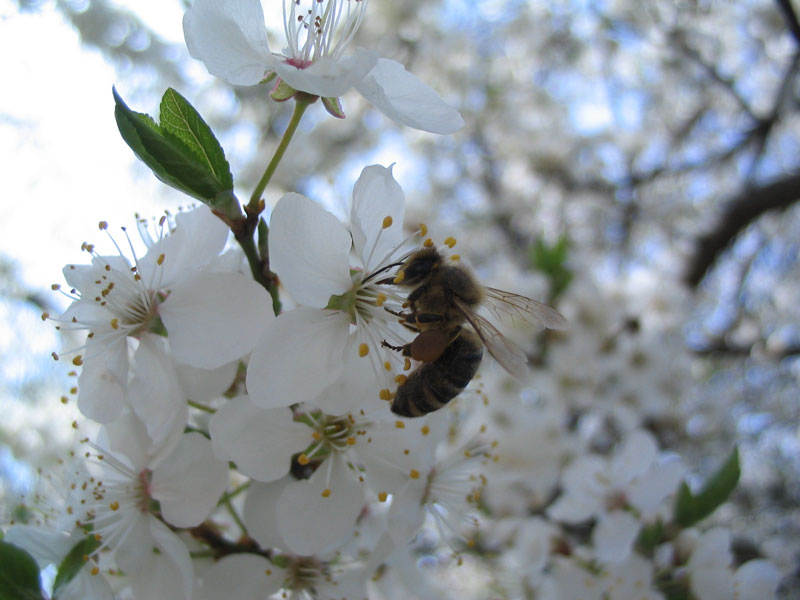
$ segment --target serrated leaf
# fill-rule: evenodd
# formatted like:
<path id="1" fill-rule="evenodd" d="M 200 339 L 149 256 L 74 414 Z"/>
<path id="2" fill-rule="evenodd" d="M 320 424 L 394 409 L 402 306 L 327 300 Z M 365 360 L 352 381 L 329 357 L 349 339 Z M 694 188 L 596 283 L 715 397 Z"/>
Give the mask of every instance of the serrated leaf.
<path id="1" fill-rule="evenodd" d="M 213 173 L 226 189 L 233 189 L 233 180 L 228 162 L 221 146 L 211 129 L 196 110 L 185 98 L 172 88 L 168 88 L 164 94 L 160 106 L 160 125 L 162 130 L 180 139 L 195 156 L 202 163 Z"/>
<path id="2" fill-rule="evenodd" d="M 41 588 L 38 565 L 32 556 L 24 550 L 6 542 L 0 540 L 0 600 L 40 600 L 44 597 Z"/>
<path id="3" fill-rule="evenodd" d="M 89 536 L 75 544 L 59 565 L 54 582 L 53 591 L 53 599 L 57 600 L 61 592 L 86 564 L 86 558 L 92 554 L 101 544 L 94 536 Z"/>
<path id="4" fill-rule="evenodd" d="M 685 481 L 681 483 L 676 497 L 674 513 L 674 521 L 684 527 L 689 527 L 713 513 L 716 508 L 726 501 L 737 485 L 740 474 L 738 447 L 734 449 L 723 464 L 706 482 L 698 494 L 693 494 Z"/>
<path id="5" fill-rule="evenodd" d="M 196 156 L 180 138 L 167 132 L 146 114 L 136 112 L 129 109 L 114 88 L 115 110 L 115 117 L 121 136 L 140 160 L 144 162 L 161 181 L 215 208 L 215 200 L 224 193 L 231 193 L 232 186 L 221 180 L 202 162 Z"/>

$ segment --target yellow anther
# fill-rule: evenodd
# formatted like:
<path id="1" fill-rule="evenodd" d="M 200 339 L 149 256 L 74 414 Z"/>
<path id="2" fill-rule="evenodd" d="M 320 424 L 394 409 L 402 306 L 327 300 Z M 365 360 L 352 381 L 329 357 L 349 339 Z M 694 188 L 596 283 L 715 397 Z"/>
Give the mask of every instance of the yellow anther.
<path id="1" fill-rule="evenodd" d="M 379 293 L 376 298 L 375 302 L 376 306 L 380 307 L 386 302 L 387 298 L 386 294 L 380 293 Z"/>
<path id="2" fill-rule="evenodd" d="M 73 421 L 71 425 L 73 429 L 78 429 L 78 425 L 77 421 Z"/>
<path id="3" fill-rule="evenodd" d="M 383 220 L 382 224 L 382 228 L 385 229 L 389 228 L 392 224 L 393 220 L 391 216 L 386 216 Z"/>
<path id="4" fill-rule="evenodd" d="M 49 317 L 50 316 L 49 313 L 45 312 L 43 312 L 41 316 L 42 321 L 46 321 Z"/>
<path id="5" fill-rule="evenodd" d="M 75 395 L 73 394 L 77 394 L 78 390 L 78 388 L 74 386 L 70 388 L 69 393 Z"/>
<path id="6" fill-rule="evenodd" d="M 300 465 L 303 466 L 307 465 L 309 462 L 309 458 L 304 454 L 300 454 L 300 455 L 297 460 Z"/>
<path id="7" fill-rule="evenodd" d="M 166 254 L 162 253 L 158 256 L 157 263 L 159 266 L 162 265 L 165 259 L 165 255 Z"/>
<path id="8" fill-rule="evenodd" d="M 460 555 L 457 559 L 457 566 L 462 566 L 463 564 L 463 559 Z"/>
<path id="9" fill-rule="evenodd" d="M 330 496 L 331 494 L 331 490 L 328 488 L 326 488 L 326 489 L 322 491 L 321 496 L 324 498 L 326 498 Z"/>
<path id="10" fill-rule="evenodd" d="M 73 365 L 77 366 L 81 366 L 83 363 L 82 356 L 78 355 L 73 358 L 72 363 Z"/>
<path id="11" fill-rule="evenodd" d="M 453 248 L 456 244 L 457 243 L 455 238 L 451 236 L 452 237 L 449 237 L 444 240 L 444 244 L 450 248 Z"/>
<path id="12" fill-rule="evenodd" d="M 57 291 L 61 289 L 61 285 L 59 284 L 52 284 L 51 286 L 51 290 L 53 291 Z"/>
<path id="13" fill-rule="evenodd" d="M 389 389 L 388 388 L 384 388 L 380 390 L 379 394 L 379 398 L 387 401 L 391 399 L 391 393 Z"/>
<path id="14" fill-rule="evenodd" d="M 322 437 L 320 433 L 316 431 L 312 433 L 312 437 L 315 441 L 319 441 L 321 438 Z"/>
<path id="15" fill-rule="evenodd" d="M 81 556 L 81 558 L 83 562 L 88 562 L 89 558 L 89 556 L 85 554 Z"/>
<path id="16" fill-rule="evenodd" d="M 272 574 L 272 570 L 270 569 L 266 569 L 265 572 L 266 575 L 270 576 Z"/>
<path id="17" fill-rule="evenodd" d="M 427 248 L 429 248 L 433 246 L 434 244 L 432 238 L 428 238 L 423 242 L 423 246 Z"/>
<path id="18" fill-rule="evenodd" d="M 96 541 L 100 541 L 103 539 L 101 534 L 95 532 L 94 537 Z"/>
<path id="19" fill-rule="evenodd" d="M 411 368 L 411 363 L 410 359 L 406 357 L 404 361 L 403 371 L 404 370 L 410 370 Z"/>
<path id="20" fill-rule="evenodd" d="M 456 254 L 454 254 L 450 256 L 450 260 L 454 262 L 456 262 L 460 260 L 460 255 Z"/>
<path id="21" fill-rule="evenodd" d="M 398 420 L 398 421 L 395 422 L 395 427 L 399 429 L 401 429 L 405 428 L 405 425 L 403 421 Z"/>
<path id="22" fill-rule="evenodd" d="M 117 330 L 119 327 L 119 319 L 117 318 L 113 318 L 110 323 L 112 328 L 112 329 Z"/>
<path id="23" fill-rule="evenodd" d="M 385 360 L 384 365 L 385 370 L 390 371 L 392 366 L 390 362 Z"/>
<path id="24" fill-rule="evenodd" d="M 473 548 L 475 546 L 475 542 L 473 539 L 469 539 L 468 541 L 467 539 L 467 545 L 469 548 Z"/>
<path id="25" fill-rule="evenodd" d="M 409 476 L 413 479 L 417 479 L 420 477 L 420 473 L 415 469 L 412 469 L 409 474 Z"/>
<path id="26" fill-rule="evenodd" d="M 90 570 L 91 575 L 95 576 L 99 574 L 99 567 L 95 566 Z"/>
<path id="27" fill-rule="evenodd" d="M 397 284 L 401 283 L 404 279 L 405 278 L 405 274 L 403 270 L 399 270 L 396 274 L 394 279 L 393 280 L 393 284 Z"/>
<path id="28" fill-rule="evenodd" d="M 428 435 L 430 431 L 430 429 L 427 425 L 423 425 L 420 430 L 423 435 Z"/>
<path id="29" fill-rule="evenodd" d="M 105 221 L 100 221 L 98 226 L 100 230 L 106 230 L 108 226 L 108 223 Z"/>
<path id="30" fill-rule="evenodd" d="M 397 374 L 399 375 L 395 376 L 394 380 L 398 385 L 402 385 L 406 382 L 407 378 L 407 376 L 402 374 Z"/>
<path id="31" fill-rule="evenodd" d="M 61 396 L 60 401 L 61 399 L 62 404 L 66 404 L 68 403 L 68 399 L 67 396 Z"/>
<path id="32" fill-rule="evenodd" d="M 365 343 L 361 343 L 359 346 L 359 356 L 362 357 L 366 357 L 369 352 L 369 346 Z"/>
<path id="33" fill-rule="evenodd" d="M 472 452 L 471 454 L 470 450 L 464 450 L 464 455 L 467 459 L 468 458 L 472 457 Z"/>
<path id="34" fill-rule="evenodd" d="M 354 437 L 348 437 L 346 441 L 347 444 L 350 445 L 355 445 L 356 443 L 356 438 Z"/>
<path id="35" fill-rule="evenodd" d="M 422 238 L 423 237 L 427 235 L 428 229 L 427 225 L 423 223 L 419 223 L 419 234 Z"/>
<path id="36" fill-rule="evenodd" d="M 388 493 L 384 491 L 378 493 L 378 498 L 380 502 L 384 502 L 386 501 L 388 497 Z"/>
<path id="37" fill-rule="evenodd" d="M 108 506 L 110 507 L 112 511 L 117 511 L 120 507 L 120 505 L 118 501 L 114 501 Z"/>

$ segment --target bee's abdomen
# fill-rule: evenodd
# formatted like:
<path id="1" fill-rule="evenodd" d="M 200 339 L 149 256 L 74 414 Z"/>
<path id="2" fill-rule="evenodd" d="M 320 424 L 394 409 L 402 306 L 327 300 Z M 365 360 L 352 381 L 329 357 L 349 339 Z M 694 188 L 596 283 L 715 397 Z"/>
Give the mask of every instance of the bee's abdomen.
<path id="1" fill-rule="evenodd" d="M 473 378 L 480 364 L 483 353 L 481 344 L 470 334 L 462 332 L 446 349 L 437 360 L 422 365 L 409 376 L 405 383 L 398 388 L 390 410 L 396 414 L 407 417 L 423 416 L 444 406 L 464 389 Z"/>

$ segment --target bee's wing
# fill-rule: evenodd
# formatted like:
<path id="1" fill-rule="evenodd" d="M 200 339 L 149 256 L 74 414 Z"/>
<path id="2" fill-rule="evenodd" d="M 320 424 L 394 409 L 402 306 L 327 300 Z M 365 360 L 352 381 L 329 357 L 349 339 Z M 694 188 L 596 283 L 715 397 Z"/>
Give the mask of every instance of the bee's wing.
<path id="1" fill-rule="evenodd" d="M 528 371 L 528 359 L 526 353 L 516 344 L 502 335 L 498 329 L 487 319 L 474 312 L 460 301 L 456 300 L 456 305 L 467 321 L 479 337 L 491 355 L 504 369 L 517 378 L 522 378 Z"/>
<path id="2" fill-rule="evenodd" d="M 486 307 L 500 322 L 518 319 L 541 328 L 563 330 L 568 328 L 568 322 L 558 311 L 546 305 L 524 296 L 490 287 L 486 287 Z"/>

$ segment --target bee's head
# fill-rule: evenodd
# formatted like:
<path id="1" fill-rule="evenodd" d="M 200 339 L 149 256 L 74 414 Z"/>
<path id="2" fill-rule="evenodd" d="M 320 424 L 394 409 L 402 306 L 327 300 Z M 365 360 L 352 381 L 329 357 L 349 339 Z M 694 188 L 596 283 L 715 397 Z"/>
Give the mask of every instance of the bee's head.
<path id="1" fill-rule="evenodd" d="M 398 272 L 395 282 L 401 285 L 408 286 L 415 286 L 424 282 L 431 274 L 435 269 L 439 267 L 443 260 L 442 256 L 436 248 L 424 248 L 415 252 L 403 263 Z"/>

